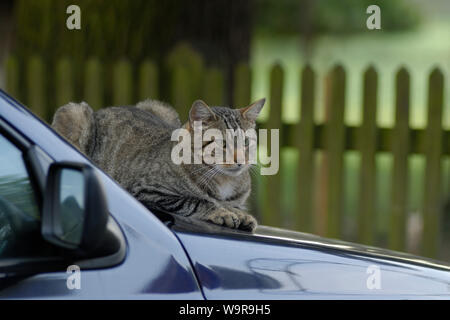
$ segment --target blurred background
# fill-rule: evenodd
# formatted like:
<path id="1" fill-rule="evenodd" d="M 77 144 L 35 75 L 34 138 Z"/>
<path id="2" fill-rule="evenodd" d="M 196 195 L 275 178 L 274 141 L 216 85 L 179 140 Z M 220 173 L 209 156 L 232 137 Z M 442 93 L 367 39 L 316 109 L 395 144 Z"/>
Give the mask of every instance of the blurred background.
<path id="1" fill-rule="evenodd" d="M 3 0 L 0 5 L 0 87 L 22 102 L 46 121 L 50 121 L 56 108 L 70 101 L 86 101 L 95 109 L 113 105 L 134 104 L 146 98 L 160 99 L 175 105 L 184 120 L 193 101 L 200 98 L 209 104 L 242 107 L 261 97 L 269 98 L 258 125 L 262 128 L 280 128 L 282 143 L 280 173 L 275 176 L 255 178 L 250 210 L 264 224 L 429 256 L 450 262 L 450 4 L 448 0 L 250 0 L 195 0 L 191 1 L 123 0 Z M 75 3 L 81 8 L 81 30 L 68 30 L 66 7 Z M 366 8 L 374 3 L 381 8 L 381 30 L 368 30 Z"/>

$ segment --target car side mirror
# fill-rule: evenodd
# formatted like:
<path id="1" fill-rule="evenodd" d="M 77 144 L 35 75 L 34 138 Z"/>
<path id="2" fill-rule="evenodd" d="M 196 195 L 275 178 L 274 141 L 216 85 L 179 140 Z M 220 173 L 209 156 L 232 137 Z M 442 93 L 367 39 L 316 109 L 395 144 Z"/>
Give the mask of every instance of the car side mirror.
<path id="1" fill-rule="evenodd" d="M 45 240 L 60 247 L 76 251 L 81 254 L 86 254 L 94 250 L 101 242 L 106 232 L 106 227 L 109 215 L 106 198 L 100 179 L 91 166 L 85 164 L 66 162 L 52 163 L 49 168 L 45 190 L 43 207 L 41 231 Z"/>

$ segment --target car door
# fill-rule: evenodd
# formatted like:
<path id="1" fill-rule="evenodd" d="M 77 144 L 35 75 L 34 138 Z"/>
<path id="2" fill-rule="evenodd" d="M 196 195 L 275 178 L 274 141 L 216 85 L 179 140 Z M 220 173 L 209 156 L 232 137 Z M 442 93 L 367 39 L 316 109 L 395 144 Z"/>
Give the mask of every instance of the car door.
<path id="1" fill-rule="evenodd" d="M 26 146 L 20 143 L 18 136 L 3 129 L 0 133 L 0 266 L 4 269 L 10 266 L 9 271 L 1 277 L 0 286 L 0 298 L 61 297 L 70 296 L 77 292 L 71 289 L 69 278 L 73 283 L 73 278 L 77 276 L 72 270 L 69 274 L 65 271 L 39 274 L 39 261 L 45 261 L 49 264 L 59 256 L 58 248 L 44 241 L 40 233 L 40 210 L 42 202 L 38 179 L 33 173 L 24 155 Z M 91 275 L 84 275 L 90 279 L 86 283 L 90 295 L 100 293 L 101 287 L 95 272 Z M 21 271 L 16 274 L 16 269 Z M 22 270 L 26 268 L 30 270 Z"/>

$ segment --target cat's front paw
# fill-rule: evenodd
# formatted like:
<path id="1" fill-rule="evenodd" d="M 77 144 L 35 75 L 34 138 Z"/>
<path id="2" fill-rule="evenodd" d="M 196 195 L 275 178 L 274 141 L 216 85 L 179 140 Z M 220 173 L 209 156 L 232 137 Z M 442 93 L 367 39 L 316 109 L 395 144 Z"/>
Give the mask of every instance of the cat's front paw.
<path id="1" fill-rule="evenodd" d="M 239 209 L 233 209 L 233 210 L 237 215 L 240 221 L 239 229 L 246 231 L 252 232 L 256 229 L 257 225 L 257 220 L 251 215 Z"/>
<path id="2" fill-rule="evenodd" d="M 215 224 L 228 227 L 231 228 L 238 228 L 241 222 L 237 214 L 223 208 L 219 208 L 211 212 L 201 219 Z"/>

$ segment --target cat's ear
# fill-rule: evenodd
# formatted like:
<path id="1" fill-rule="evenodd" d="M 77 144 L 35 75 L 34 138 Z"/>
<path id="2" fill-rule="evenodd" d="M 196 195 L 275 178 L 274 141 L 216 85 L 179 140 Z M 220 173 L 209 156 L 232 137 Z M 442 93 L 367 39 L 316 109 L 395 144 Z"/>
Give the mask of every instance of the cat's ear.
<path id="1" fill-rule="evenodd" d="M 216 116 L 209 106 L 203 101 L 201 100 L 196 100 L 193 104 L 189 112 L 189 121 L 192 126 L 195 120 L 196 121 L 202 121 L 202 123 L 205 123 L 214 120 L 216 120 Z"/>
<path id="2" fill-rule="evenodd" d="M 245 119 L 255 121 L 258 116 L 260 113 L 263 107 L 265 102 L 265 98 L 264 98 L 254 102 L 245 108 L 239 109 L 242 115 Z"/>

